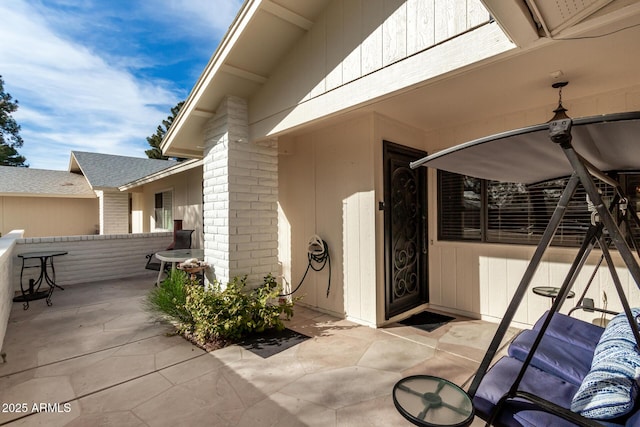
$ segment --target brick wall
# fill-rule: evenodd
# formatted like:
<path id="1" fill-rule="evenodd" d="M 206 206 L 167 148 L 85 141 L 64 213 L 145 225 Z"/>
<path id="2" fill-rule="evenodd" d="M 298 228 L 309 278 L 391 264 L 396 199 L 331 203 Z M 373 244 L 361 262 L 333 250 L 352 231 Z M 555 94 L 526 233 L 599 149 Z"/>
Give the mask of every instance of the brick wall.
<path id="1" fill-rule="evenodd" d="M 129 229 L 129 214 L 128 193 L 122 192 L 99 191 L 98 193 L 100 204 L 100 234 L 108 235 L 109 234 L 121 234 L 128 233 Z"/>
<path id="2" fill-rule="evenodd" d="M 278 182 L 277 143 L 259 144 L 249 142 L 247 106 L 245 99 L 229 96 L 220 105 L 215 116 L 208 121 L 205 131 L 204 184 L 205 257 L 214 268 L 216 279 L 224 283 L 236 276 L 247 275 L 249 284 L 259 283 L 267 273 L 278 274 L 277 246 L 277 194 Z"/>
<path id="3" fill-rule="evenodd" d="M 15 291 L 20 291 L 20 274 L 23 259 L 17 257 L 21 253 L 56 249 L 68 251 L 67 255 L 56 257 L 54 261 L 57 282 L 62 286 L 83 283 L 88 283 L 112 279 L 123 279 L 148 274 L 155 277 L 155 272 L 145 269 L 147 254 L 154 253 L 165 249 L 171 242 L 173 238 L 171 231 L 154 233 L 70 236 L 45 238 L 26 238 L 17 240 L 13 253 L 13 272 L 11 282 Z M 30 277 L 35 278 L 39 272 L 39 268 L 25 269 L 23 283 L 27 284 Z"/>

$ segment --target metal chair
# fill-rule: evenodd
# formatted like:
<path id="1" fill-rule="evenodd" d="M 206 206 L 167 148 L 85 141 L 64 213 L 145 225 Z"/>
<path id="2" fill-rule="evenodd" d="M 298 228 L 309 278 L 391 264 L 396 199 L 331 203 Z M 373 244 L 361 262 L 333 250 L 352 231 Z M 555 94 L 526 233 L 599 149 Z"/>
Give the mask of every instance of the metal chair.
<path id="1" fill-rule="evenodd" d="M 175 233 L 175 237 L 174 242 L 165 250 L 189 249 L 191 248 L 192 236 L 193 230 L 177 230 Z M 150 254 L 146 255 L 147 261 L 145 268 L 150 270 L 159 271 L 161 265 L 160 261 L 155 258 L 155 252 Z M 171 268 L 170 262 L 168 265 L 165 265 L 165 271 Z"/>

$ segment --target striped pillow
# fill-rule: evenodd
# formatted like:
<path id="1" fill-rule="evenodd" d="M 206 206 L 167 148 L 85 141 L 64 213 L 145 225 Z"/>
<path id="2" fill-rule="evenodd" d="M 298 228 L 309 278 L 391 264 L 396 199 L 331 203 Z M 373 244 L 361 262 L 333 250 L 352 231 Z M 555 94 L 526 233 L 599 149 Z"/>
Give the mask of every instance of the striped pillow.
<path id="1" fill-rule="evenodd" d="M 589 418 L 604 420 L 618 418 L 629 414 L 634 409 L 635 399 L 638 394 L 638 379 L 640 375 L 640 355 L 637 349 L 635 339 L 625 314 L 621 313 L 613 318 L 604 331 L 595 349 L 590 371 L 587 374 L 572 401 L 571 410 Z M 632 312 L 637 322 L 637 317 L 640 313 L 640 309 L 636 308 Z"/>

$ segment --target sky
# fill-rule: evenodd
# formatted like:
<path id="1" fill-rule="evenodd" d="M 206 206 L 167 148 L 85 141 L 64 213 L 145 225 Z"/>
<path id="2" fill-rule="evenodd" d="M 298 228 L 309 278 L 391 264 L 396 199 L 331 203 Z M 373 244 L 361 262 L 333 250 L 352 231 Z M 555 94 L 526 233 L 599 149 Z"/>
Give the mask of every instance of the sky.
<path id="1" fill-rule="evenodd" d="M 71 151 L 86 151 L 146 158 L 144 151 L 150 148 L 146 140 L 170 113 L 170 109 L 188 95 L 240 8 L 242 0 L 0 0 L 0 74 L 4 82 L 4 91 L 18 101 L 19 109 L 11 115 L 21 127 L 24 144 L 19 150 L 31 168 L 67 170 Z"/>

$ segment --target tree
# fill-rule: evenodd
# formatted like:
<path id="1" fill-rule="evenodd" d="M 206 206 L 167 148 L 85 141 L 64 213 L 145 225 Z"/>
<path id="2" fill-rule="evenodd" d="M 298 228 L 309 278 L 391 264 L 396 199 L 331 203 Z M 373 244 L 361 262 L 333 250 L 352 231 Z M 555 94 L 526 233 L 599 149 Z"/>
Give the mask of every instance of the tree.
<path id="1" fill-rule="evenodd" d="M 152 148 L 145 151 L 146 155 L 151 159 L 161 159 L 166 160 L 170 158 L 163 155 L 160 146 L 163 139 L 183 105 L 185 101 L 181 101 L 175 106 L 171 108 L 171 115 L 161 122 L 163 123 L 157 127 L 156 133 L 151 136 L 146 138 L 148 143 Z M 176 159 L 180 161 L 185 159 Z"/>
<path id="2" fill-rule="evenodd" d="M 25 164 L 26 158 L 20 155 L 16 149 L 23 145 L 23 140 L 19 133 L 20 127 L 11 114 L 18 110 L 18 100 L 12 100 L 12 96 L 4 91 L 4 82 L 0 74 L 0 166 L 14 166 L 29 167 Z"/>

